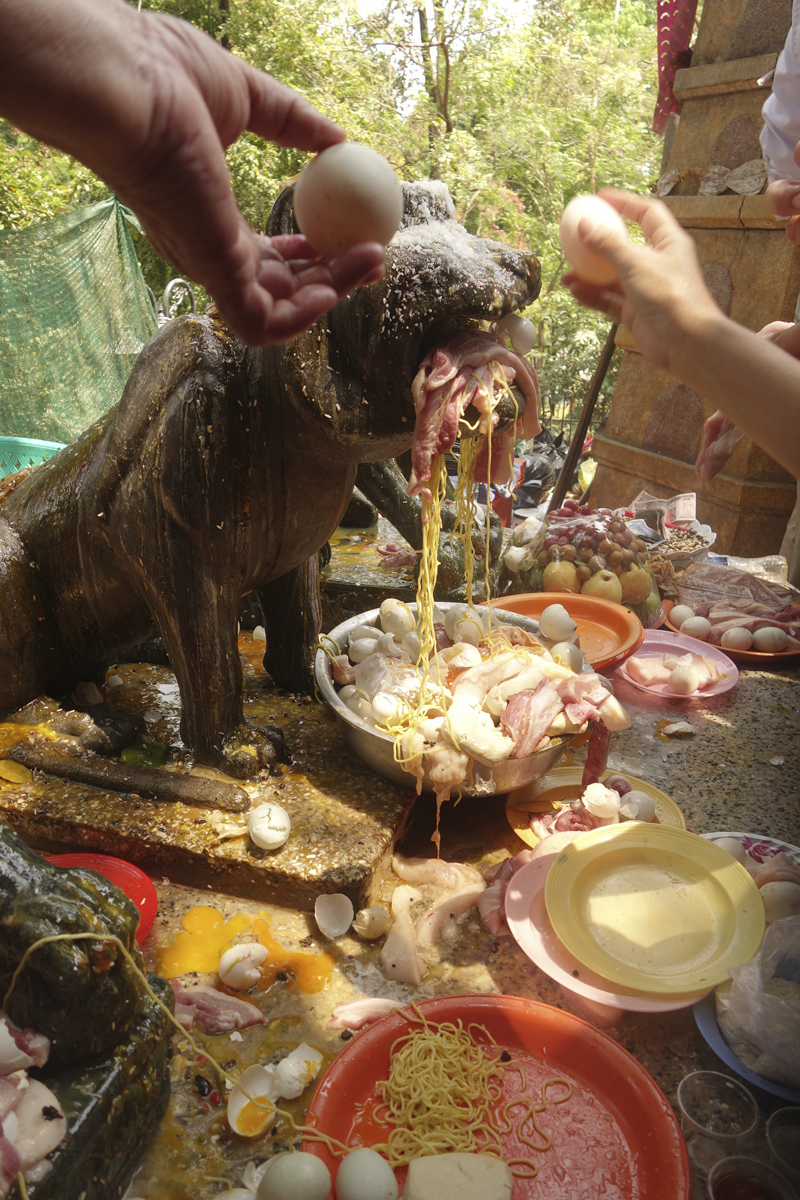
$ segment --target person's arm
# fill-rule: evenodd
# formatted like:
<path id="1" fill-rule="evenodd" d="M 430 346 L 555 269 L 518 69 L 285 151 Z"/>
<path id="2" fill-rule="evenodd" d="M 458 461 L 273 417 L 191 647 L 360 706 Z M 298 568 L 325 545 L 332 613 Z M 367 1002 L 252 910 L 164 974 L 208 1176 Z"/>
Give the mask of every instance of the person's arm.
<path id="1" fill-rule="evenodd" d="M 626 217 L 639 223 L 650 245 L 635 245 L 604 227 L 594 230 L 585 217 L 578 232 L 590 248 L 610 260 L 617 272 L 620 284 L 605 288 L 587 284 L 570 273 L 562 278 L 577 300 L 628 326 L 644 356 L 713 402 L 726 416 L 796 477 L 800 476 L 800 362 L 768 337 L 759 336 L 724 316 L 710 295 L 701 274 L 693 241 L 659 200 L 605 189 L 599 193 Z"/>
<path id="2" fill-rule="evenodd" d="M 0 0 L 0 114 L 28 133 L 73 155 L 101 177 L 138 215 L 154 248 L 180 271 L 209 290 L 225 320 L 244 341 L 255 344 L 286 340 L 309 326 L 349 291 L 383 275 L 384 247 L 364 243 L 327 262 L 319 261 L 312 246 L 302 237 L 268 239 L 254 234 L 238 212 L 223 152 L 246 129 L 280 144 L 314 152 L 345 139 L 342 131 L 295 92 L 239 60 L 186 22 L 136 9 L 120 0 Z"/>

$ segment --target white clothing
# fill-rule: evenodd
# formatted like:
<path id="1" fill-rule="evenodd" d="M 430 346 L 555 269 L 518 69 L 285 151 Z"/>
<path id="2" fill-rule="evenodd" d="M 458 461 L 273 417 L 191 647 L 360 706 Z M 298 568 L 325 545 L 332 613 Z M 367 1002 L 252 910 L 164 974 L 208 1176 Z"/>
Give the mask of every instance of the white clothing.
<path id="1" fill-rule="evenodd" d="M 760 141 L 770 183 L 780 179 L 800 179 L 800 167 L 794 162 L 794 148 L 800 140 L 800 0 L 793 0 L 792 23 L 783 49 L 778 59 L 772 84 L 772 92 L 763 105 L 762 114 L 765 123 L 760 135 Z"/>

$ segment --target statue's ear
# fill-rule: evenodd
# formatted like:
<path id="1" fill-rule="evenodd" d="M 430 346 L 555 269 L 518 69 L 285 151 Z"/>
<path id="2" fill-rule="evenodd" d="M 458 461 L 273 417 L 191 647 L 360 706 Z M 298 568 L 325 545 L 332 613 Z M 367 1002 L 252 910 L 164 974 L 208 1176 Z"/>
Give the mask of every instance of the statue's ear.
<path id="1" fill-rule="evenodd" d="M 294 183 L 290 183 L 280 192 L 272 207 L 266 223 L 265 234 L 268 236 L 285 235 L 299 232 L 295 221 L 293 203 Z"/>

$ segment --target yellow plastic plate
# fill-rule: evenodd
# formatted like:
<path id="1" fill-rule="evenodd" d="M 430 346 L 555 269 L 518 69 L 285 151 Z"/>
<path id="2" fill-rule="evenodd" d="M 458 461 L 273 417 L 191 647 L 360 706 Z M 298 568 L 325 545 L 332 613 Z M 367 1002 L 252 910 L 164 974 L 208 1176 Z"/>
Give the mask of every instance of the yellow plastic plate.
<path id="1" fill-rule="evenodd" d="M 741 965 L 756 953 L 763 938 L 765 926 L 764 908 L 757 888 L 745 869 L 716 845 L 684 830 L 656 824 L 628 823 L 597 828 L 564 848 L 553 863 L 545 885 L 545 905 L 556 935 L 579 961 L 609 981 L 639 990 L 663 995 L 710 988 L 728 979 L 729 968 Z"/>
<path id="2" fill-rule="evenodd" d="M 530 819 L 533 814 L 542 814 L 580 798 L 584 790 L 582 783 L 583 766 L 557 766 L 540 779 L 509 793 L 506 805 L 506 815 L 509 823 L 519 838 L 532 848 L 538 845 L 540 840 L 530 827 Z M 635 790 L 643 791 L 654 799 L 656 821 L 661 824 L 685 829 L 685 821 L 682 812 L 673 800 L 657 788 L 646 781 L 619 771 L 606 770 L 602 776 L 604 782 L 608 777 L 623 775 Z"/>

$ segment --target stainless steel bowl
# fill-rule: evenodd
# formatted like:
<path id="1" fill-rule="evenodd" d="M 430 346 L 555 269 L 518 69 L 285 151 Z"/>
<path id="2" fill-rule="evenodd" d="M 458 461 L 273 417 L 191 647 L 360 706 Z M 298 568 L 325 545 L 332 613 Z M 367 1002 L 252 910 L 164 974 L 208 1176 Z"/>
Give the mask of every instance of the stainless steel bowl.
<path id="1" fill-rule="evenodd" d="M 415 786 L 415 778 L 394 760 L 392 738 L 354 713 L 340 700 L 333 681 L 330 660 L 325 651 L 319 650 L 315 660 L 315 675 L 320 693 L 335 714 L 346 742 L 352 751 L 379 775 L 401 786 Z M 469 796 L 488 796 L 504 794 L 542 777 L 561 760 L 573 737 L 555 739 L 548 747 L 522 759 L 508 759 L 492 768 L 473 761 L 472 777 L 461 785 L 462 794 Z M 345 652 L 351 630 L 359 626 L 379 624 L 379 609 L 374 609 L 345 621 L 327 635 Z M 504 623 L 520 627 L 534 633 L 539 630 L 536 622 L 512 612 L 503 610 L 502 617 Z M 433 791 L 433 786 L 426 774 L 423 783 L 425 790 Z M 445 613 L 454 604 L 445 602 L 437 605 Z M 410 604 L 411 611 L 416 613 L 416 604 Z"/>

